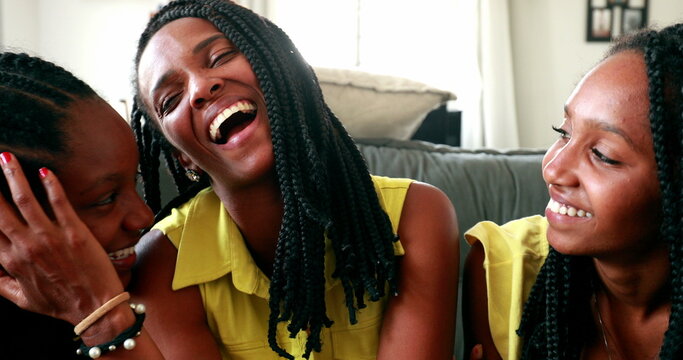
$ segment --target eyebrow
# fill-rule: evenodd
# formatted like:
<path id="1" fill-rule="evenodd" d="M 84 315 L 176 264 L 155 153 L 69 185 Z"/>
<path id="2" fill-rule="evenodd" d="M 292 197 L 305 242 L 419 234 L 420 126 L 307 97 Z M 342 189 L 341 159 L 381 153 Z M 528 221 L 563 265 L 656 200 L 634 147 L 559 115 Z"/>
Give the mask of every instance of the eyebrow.
<path id="1" fill-rule="evenodd" d="M 222 38 L 226 37 L 222 34 L 216 34 L 206 39 L 201 41 L 193 48 L 192 53 L 196 54 L 205 48 L 209 45 L 216 40 Z M 158 90 L 167 80 L 170 77 L 176 73 L 172 70 L 170 70 L 163 74 L 155 84 L 152 90 L 152 94 Z"/>
<path id="2" fill-rule="evenodd" d="M 155 95 L 154 94 L 158 89 L 164 85 L 164 84 L 168 79 L 169 78 L 175 74 L 175 70 L 169 70 L 160 77 L 155 84 L 151 91 L 153 97 Z"/>
<path id="3" fill-rule="evenodd" d="M 587 119 L 592 126 L 596 127 L 601 130 L 615 134 L 624 139 L 628 143 L 631 148 L 636 148 L 634 141 L 624 132 L 619 128 L 599 119 L 593 118 Z M 565 104 L 564 109 L 565 115 L 570 115 L 567 107 Z"/>
<path id="4" fill-rule="evenodd" d="M 216 34 L 200 42 L 193 48 L 192 53 L 196 54 L 205 48 L 214 41 L 220 38 L 224 38 L 226 37 L 222 34 Z"/>
<path id="5" fill-rule="evenodd" d="M 111 173 L 113 174 L 108 174 L 98 179 L 92 184 L 80 192 L 79 195 L 83 196 L 93 191 L 104 184 L 109 183 L 114 183 L 120 180 L 121 176 L 118 174 Z"/>

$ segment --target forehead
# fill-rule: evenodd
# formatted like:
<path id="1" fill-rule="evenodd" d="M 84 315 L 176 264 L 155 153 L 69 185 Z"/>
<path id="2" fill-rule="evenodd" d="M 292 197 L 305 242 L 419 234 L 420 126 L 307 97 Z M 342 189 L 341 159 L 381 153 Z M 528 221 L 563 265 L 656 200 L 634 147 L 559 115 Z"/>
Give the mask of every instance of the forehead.
<path id="1" fill-rule="evenodd" d="M 198 44 L 214 36 L 223 35 L 211 22 L 198 18 L 182 18 L 170 22 L 162 27 L 151 37 L 140 58 L 138 69 L 139 85 L 143 94 L 148 93 L 153 83 L 166 73 L 168 69 L 191 59 Z"/>
<path id="2" fill-rule="evenodd" d="M 588 73 L 584 77 L 570 96 L 567 103 L 567 112 L 570 117 L 595 120 L 609 123 L 614 126 L 625 127 L 636 127 L 638 132 L 649 128 L 649 107 L 648 80 L 645 63 L 641 53 L 630 51 L 625 51 L 606 58 Z"/>
<path id="3" fill-rule="evenodd" d="M 68 116 L 70 117 L 66 127 L 68 135 L 68 145 L 69 153 L 68 160 L 61 165 L 62 172 L 75 166 L 80 167 L 79 172 L 97 172 L 99 168 L 106 169 L 131 159 L 137 160 L 137 147 L 131 128 L 116 111 L 104 101 L 100 99 L 92 99 L 84 101 L 77 101 L 70 107 Z"/>

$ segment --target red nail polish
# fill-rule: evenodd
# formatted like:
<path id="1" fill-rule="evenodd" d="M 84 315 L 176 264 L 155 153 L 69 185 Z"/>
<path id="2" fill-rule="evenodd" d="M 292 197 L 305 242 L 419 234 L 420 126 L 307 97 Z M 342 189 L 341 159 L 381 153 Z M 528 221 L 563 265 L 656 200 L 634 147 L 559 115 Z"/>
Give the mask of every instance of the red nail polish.
<path id="1" fill-rule="evenodd" d="M 2 163 L 5 164 L 10 163 L 8 162 L 12 161 L 12 154 L 8 153 L 9 152 L 5 152 L 1 154 L 0 155 L 1 160 L 2 158 Z"/>
<path id="2" fill-rule="evenodd" d="M 39 169 L 39 174 L 42 180 L 43 179 L 49 174 L 49 170 L 47 168 L 43 167 Z"/>
<path id="3" fill-rule="evenodd" d="M 11 153 L 7 152 L 3 152 L 1 153 L 0 154 L 0 158 L 1 158 L 3 163 L 6 164 L 7 164 L 11 161 L 12 157 Z"/>

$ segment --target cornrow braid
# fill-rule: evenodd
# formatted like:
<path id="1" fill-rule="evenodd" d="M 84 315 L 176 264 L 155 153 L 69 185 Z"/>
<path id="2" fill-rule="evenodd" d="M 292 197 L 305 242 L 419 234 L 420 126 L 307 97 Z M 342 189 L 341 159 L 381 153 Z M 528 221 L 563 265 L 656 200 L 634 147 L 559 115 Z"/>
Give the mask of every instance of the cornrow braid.
<path id="1" fill-rule="evenodd" d="M 606 57 L 625 51 L 635 51 L 643 54 L 648 77 L 649 117 L 661 196 L 661 214 L 660 237 L 669 245 L 671 309 L 670 319 L 659 356 L 663 360 L 680 359 L 683 355 L 683 237 L 683 179 L 683 24 L 677 24 L 658 31 L 647 29 L 621 37 L 612 45 Z M 594 332 L 591 318 L 590 299 L 593 287 L 586 287 L 596 277 L 590 258 L 562 255 L 551 247 L 547 258 L 540 271 L 526 303 L 517 334 L 524 337 L 522 359 L 579 359 L 583 347 Z"/>
<path id="2" fill-rule="evenodd" d="M 168 22 L 185 17 L 195 17 L 208 20 L 231 40 L 249 61 L 264 95 L 271 130 L 276 174 L 284 205 L 284 214 L 276 248 L 270 287 L 268 340 L 272 349 L 280 356 L 293 359 L 276 341 L 278 322 L 289 322 L 287 329 L 292 338 L 303 329 L 309 332 L 304 357 L 308 358 L 311 352 L 322 350 L 320 335 L 323 327 L 331 327 L 332 321 L 326 316 L 324 267 L 325 261 L 325 237 L 329 238 L 335 255 L 336 267 L 333 275 L 342 281 L 350 322 L 356 324 L 356 310 L 364 307 L 366 294 L 372 302 L 384 297 L 387 288 L 393 295 L 397 288 L 397 275 L 393 244 L 397 239 L 387 215 L 380 206 L 367 166 L 356 146 L 340 122 L 325 103 L 316 76 L 289 38 L 279 27 L 247 9 L 224 0 L 176 0 L 163 7 L 150 21 L 139 42 L 135 68 L 151 37 Z M 136 100 L 133 111 L 133 124 L 141 152 L 141 167 L 151 170 L 143 172 L 145 198 L 154 211 L 159 210 L 158 158 L 161 153 L 181 195 L 172 202 L 174 206 L 194 196 L 202 186 L 190 187 L 184 178 L 182 168 L 174 159 L 172 146 L 164 139 L 143 103 L 136 83 Z M 172 208 L 168 206 L 156 216 L 161 219 Z"/>
<path id="3" fill-rule="evenodd" d="M 67 152 L 65 131 L 63 121 L 73 100 L 89 98 L 96 96 L 95 92 L 86 84 L 61 67 L 24 53 L 2 52 L 0 58 L 0 151 L 11 151 L 17 156 L 28 174 L 36 174 L 39 167 L 46 166 L 58 171 L 55 165 L 56 156 Z M 44 195 L 38 181 L 33 176 L 29 176 L 29 181 L 39 198 Z M 11 197 L 4 179 L 0 183 L 0 187 L 4 196 Z"/>
<path id="4" fill-rule="evenodd" d="M 22 53 L 0 52 L 0 152 L 10 151 L 18 158 L 29 183 L 37 199 L 42 203 L 46 204 L 46 195 L 38 176 L 38 169 L 44 166 L 59 174 L 59 159 L 69 156 L 67 127 L 70 120 L 69 109 L 74 102 L 93 98 L 97 96 L 90 87 L 63 68 L 38 58 Z M 39 339 L 41 346 L 32 350 L 31 355 L 41 358 L 77 359 L 76 351 L 77 345 L 73 340 L 73 325 L 66 322 L 20 309 L 8 300 L 0 297 L 0 315 L 5 323 L 12 324 L 11 329 L 0 330 L 0 347 L 5 358 L 25 357 L 27 347 L 35 344 L 35 339 Z M 0 177 L 0 191 L 6 199 L 12 198 L 5 177 Z M 29 346 L 25 333 L 33 333 L 33 343 Z"/>

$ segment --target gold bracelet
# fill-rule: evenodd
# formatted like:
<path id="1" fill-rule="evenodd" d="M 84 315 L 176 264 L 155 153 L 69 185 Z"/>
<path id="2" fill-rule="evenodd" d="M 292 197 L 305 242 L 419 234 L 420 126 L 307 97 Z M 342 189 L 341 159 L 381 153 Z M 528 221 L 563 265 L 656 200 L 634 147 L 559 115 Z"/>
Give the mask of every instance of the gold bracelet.
<path id="1" fill-rule="evenodd" d="M 130 299 L 130 294 L 127 292 L 123 292 L 108 301 L 89 315 L 78 324 L 75 326 L 74 331 L 76 335 L 79 335 L 104 315 L 120 304 Z"/>

